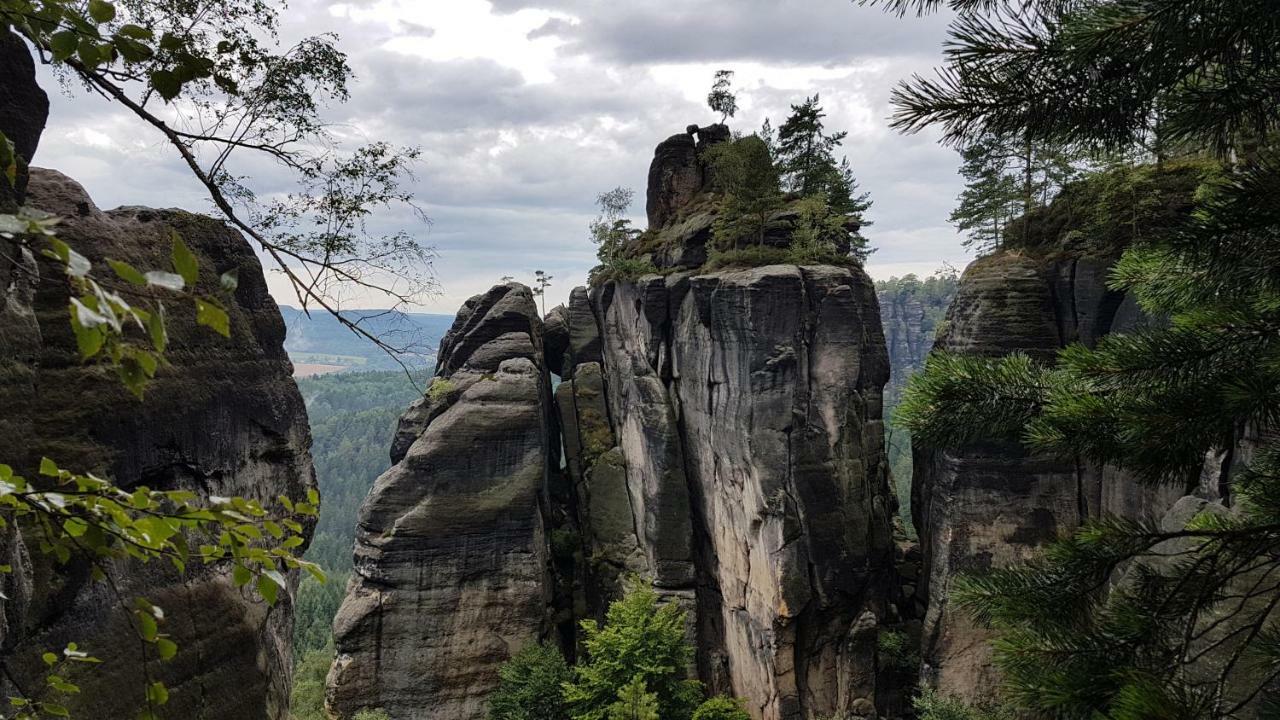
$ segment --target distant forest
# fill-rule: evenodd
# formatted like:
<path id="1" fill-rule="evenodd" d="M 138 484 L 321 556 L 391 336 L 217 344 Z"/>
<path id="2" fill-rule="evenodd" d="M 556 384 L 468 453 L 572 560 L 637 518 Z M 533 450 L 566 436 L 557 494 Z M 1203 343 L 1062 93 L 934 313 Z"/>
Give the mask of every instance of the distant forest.
<path id="1" fill-rule="evenodd" d="M 328 582 L 322 584 L 308 578 L 302 582 L 295 611 L 295 660 L 326 647 L 330 640 L 332 619 L 342 599 L 351 564 L 356 518 L 359 507 L 373 481 L 390 466 L 388 453 L 397 418 L 419 394 L 403 371 L 339 373 L 297 380 L 307 406 L 313 437 L 313 456 L 322 497 L 322 509 L 315 534 L 305 558 L 320 564 L 328 574 Z"/>

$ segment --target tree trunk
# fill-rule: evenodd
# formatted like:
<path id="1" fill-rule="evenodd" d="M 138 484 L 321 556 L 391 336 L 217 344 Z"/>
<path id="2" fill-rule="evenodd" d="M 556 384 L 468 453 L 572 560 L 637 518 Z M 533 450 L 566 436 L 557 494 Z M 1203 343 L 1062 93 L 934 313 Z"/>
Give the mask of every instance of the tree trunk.
<path id="1" fill-rule="evenodd" d="M 1023 208 L 1023 241 L 1024 245 L 1030 240 L 1029 233 L 1030 213 L 1033 202 L 1033 146 L 1029 136 L 1025 136 L 1023 163 L 1024 167 Z"/>

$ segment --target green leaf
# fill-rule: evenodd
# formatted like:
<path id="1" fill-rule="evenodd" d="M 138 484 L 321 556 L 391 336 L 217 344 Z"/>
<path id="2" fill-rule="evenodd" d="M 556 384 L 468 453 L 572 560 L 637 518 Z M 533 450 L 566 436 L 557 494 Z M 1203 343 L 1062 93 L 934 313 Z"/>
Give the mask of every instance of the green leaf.
<path id="1" fill-rule="evenodd" d="M 107 23 L 113 20 L 116 16 L 116 10 L 113 4 L 104 0 L 89 0 L 88 9 L 90 17 L 98 23 Z"/>
<path id="2" fill-rule="evenodd" d="M 72 328 L 82 360 L 87 360 L 98 354 L 102 347 L 106 336 L 104 329 L 99 326 L 86 327 L 80 320 L 77 306 L 71 305 Z"/>
<path id="3" fill-rule="evenodd" d="M 51 652 L 46 652 L 42 654 L 42 659 L 46 665 L 51 667 L 55 665 L 59 659 L 55 653 Z"/>
<path id="4" fill-rule="evenodd" d="M 161 660 L 170 660 L 175 656 L 178 648 L 177 644 L 168 638 L 158 638 L 156 642 L 156 647 L 157 653 Z"/>
<path id="5" fill-rule="evenodd" d="M 154 377 L 158 367 L 158 362 L 157 358 L 154 354 L 144 351 L 136 351 L 133 355 L 134 359 L 144 371 L 148 378 Z"/>
<path id="6" fill-rule="evenodd" d="M 84 535 L 88 527 L 88 523 L 80 518 L 74 517 L 66 520 L 63 524 L 64 529 L 71 538 L 78 538 Z"/>
<path id="7" fill-rule="evenodd" d="M 233 581 L 236 586 L 240 587 L 248 583 L 252 576 L 252 574 L 250 570 L 242 565 L 237 564 L 233 570 Z"/>
<path id="8" fill-rule="evenodd" d="M 127 262 L 108 259 L 107 262 L 117 276 L 129 283 L 138 286 L 147 286 L 147 280 L 144 274 L 139 271 Z"/>
<path id="9" fill-rule="evenodd" d="M 76 32 L 69 30 L 64 30 L 54 34 L 50 40 L 50 46 L 54 62 L 62 62 L 68 59 L 76 52 L 79 40 L 79 36 Z"/>
<path id="10" fill-rule="evenodd" d="M 80 37 L 76 50 L 76 54 L 81 63 L 91 69 L 96 68 L 104 59 L 100 46 L 90 37 L 86 35 Z"/>
<path id="11" fill-rule="evenodd" d="M 158 628 L 156 620 L 151 613 L 141 610 L 134 613 L 138 621 L 139 631 L 143 639 L 148 642 L 152 642 L 156 639 L 158 632 Z"/>
<path id="12" fill-rule="evenodd" d="M 124 37 L 118 33 L 113 38 L 115 46 L 122 57 L 128 62 L 143 62 L 153 57 L 154 53 L 150 47 L 143 43 L 128 37 Z"/>
<path id="13" fill-rule="evenodd" d="M 180 275 L 188 286 L 194 286 L 198 278 L 198 261 L 186 244 L 179 233 L 175 230 L 171 230 L 171 237 L 173 245 L 172 252 L 172 262 L 175 272 Z"/>
<path id="14" fill-rule="evenodd" d="M 157 353 L 164 353 L 167 345 L 167 334 L 166 321 L 164 307 L 162 304 L 157 304 L 156 310 L 150 314 L 147 320 L 147 328 L 153 347 Z"/>
<path id="15" fill-rule="evenodd" d="M 196 306 L 196 319 L 198 324 L 208 327 L 228 338 L 230 334 L 228 314 L 221 308 L 211 302 L 197 298 L 195 302 Z"/>
<path id="16" fill-rule="evenodd" d="M 72 249 L 65 243 L 55 238 L 51 238 L 50 242 L 54 250 L 55 256 L 63 262 L 66 267 L 66 273 L 76 278 L 84 277 L 89 273 L 92 267 L 91 262 L 82 255 Z"/>
<path id="17" fill-rule="evenodd" d="M 266 574 L 264 574 L 258 578 L 256 585 L 259 592 L 270 605 L 274 605 L 277 600 L 279 589 L 284 585 L 278 583 Z"/>
<path id="18" fill-rule="evenodd" d="M 152 88 L 166 101 L 172 100 L 180 94 L 182 86 L 182 82 L 173 72 L 166 70 L 157 70 L 150 73 L 149 77 Z"/>
<path id="19" fill-rule="evenodd" d="M 147 695 L 149 701 L 156 705 L 162 705 L 168 702 L 169 697 L 169 693 L 163 682 L 157 681 L 151 684 L 148 688 Z"/>
<path id="20" fill-rule="evenodd" d="M 177 36 L 167 32 L 161 35 L 160 44 L 161 49 L 170 52 L 175 52 L 184 48 L 184 41 Z"/>
<path id="21" fill-rule="evenodd" d="M 48 457 L 43 457 L 41 460 L 39 471 L 41 475 L 52 477 L 56 477 L 61 473 L 56 463 Z"/>
<path id="22" fill-rule="evenodd" d="M 154 33 L 149 29 L 133 24 L 127 24 L 120 27 L 117 34 L 136 40 L 143 41 L 151 41 L 154 37 Z"/>
<path id="23" fill-rule="evenodd" d="M 133 356 L 122 358 L 116 367 L 117 375 L 128 390 L 140 400 L 143 398 L 148 377 L 144 369 Z"/>

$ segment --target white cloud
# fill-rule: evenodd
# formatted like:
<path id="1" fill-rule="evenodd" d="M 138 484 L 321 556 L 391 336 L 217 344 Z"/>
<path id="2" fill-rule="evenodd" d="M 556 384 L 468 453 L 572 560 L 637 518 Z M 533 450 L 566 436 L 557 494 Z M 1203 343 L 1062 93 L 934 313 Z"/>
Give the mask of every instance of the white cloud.
<path id="1" fill-rule="evenodd" d="M 417 0 L 295 0 L 286 11 L 283 39 L 336 30 L 356 72 L 351 102 L 331 112 L 337 134 L 356 143 L 380 140 L 423 148 L 415 191 L 434 223 L 423 238 L 441 253 L 435 265 L 444 293 L 424 309 L 452 314 L 461 301 L 508 274 L 528 281 L 536 268 L 555 275 L 548 302 L 562 302 L 573 285 L 583 283 L 594 256 L 585 231 L 597 192 L 619 185 L 635 188 L 643 204 L 643 187 L 654 145 L 687 125 L 713 120 L 703 102 L 714 69 L 735 68 L 741 111 L 731 124 L 750 131 L 768 116 L 778 123 L 806 94 L 821 93 L 830 128 L 850 131 L 844 148 L 863 187 L 874 199 L 868 235 L 879 249 L 867 266 L 872 275 L 932 271 L 944 262 L 964 263 L 960 239 L 946 221 L 960 187 L 954 153 L 937 146 L 933 135 L 901 136 L 887 126 L 889 92 L 895 81 L 938 64 L 944 18 L 899 18 L 843 0 L 742 0 L 731 7 L 710 0 L 602 2 L 595 0 L 457 0 L 434 3 Z M 103 208 L 127 203 L 207 209 L 198 186 L 158 135 L 91 95 L 60 95 L 46 76 L 55 105 L 36 163 L 59 168 L 81 181 Z M 256 183 L 278 192 L 286 178 L 270 163 L 248 165 Z M 404 218 L 383 216 L 377 221 L 391 229 Z M 377 305 L 377 298 L 353 297 L 353 305 Z"/>

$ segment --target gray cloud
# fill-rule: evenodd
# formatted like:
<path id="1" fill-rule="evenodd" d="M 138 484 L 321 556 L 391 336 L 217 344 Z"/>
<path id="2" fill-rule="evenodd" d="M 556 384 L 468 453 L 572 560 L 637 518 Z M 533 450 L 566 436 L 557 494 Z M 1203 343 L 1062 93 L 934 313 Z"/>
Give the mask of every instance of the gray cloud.
<path id="1" fill-rule="evenodd" d="M 862 7 L 848 0 L 736 0 L 730 4 L 713 0 L 684 0 L 675 3 L 651 0 L 604 4 L 592 0 L 494 0 L 495 11 L 512 12 L 527 8 L 541 8 L 566 12 L 580 19 L 574 25 L 554 18 L 536 32 L 540 36 L 553 35 L 566 40 L 565 52 L 587 54 L 604 60 L 628 63 L 665 63 L 753 61 L 782 64 L 841 64 L 868 57 L 935 53 L 941 42 L 948 19 L 945 13 L 921 18 L 899 18 L 876 8 Z"/>
<path id="2" fill-rule="evenodd" d="M 414 228 L 441 253 L 434 266 L 445 291 L 427 310 L 453 313 L 461 301 L 508 274 L 527 280 L 537 268 L 555 275 L 548 302 L 560 302 L 595 262 L 585 230 L 597 192 L 622 184 L 641 191 L 655 144 L 688 124 L 712 120 L 699 97 L 669 83 L 672 71 L 653 73 L 653 65 L 697 65 L 699 75 L 711 64 L 741 62 L 793 70 L 784 80 L 743 81 L 743 112 L 731 123 L 749 132 L 767 116 L 778 122 L 807 93 L 821 91 L 831 129 L 851 129 L 844 148 L 859 180 L 874 200 L 868 234 L 879 249 L 868 265 L 870 272 L 929 271 L 945 261 L 964 264 L 959 239 L 946 221 L 960 187 L 954 153 L 937 146 L 932 135 L 902 136 L 887 129 L 889 90 L 898 79 L 930 68 L 940 55 L 940 20 L 899 19 L 840 0 L 747 0 L 733 3 L 733 12 L 704 0 L 659 4 L 648 2 L 606 3 L 589 0 L 495 0 L 494 9 L 507 14 L 531 7 L 550 9 L 576 19 L 554 18 L 528 33 L 533 42 L 561 39 L 549 82 L 529 82 L 520 69 L 485 56 L 430 59 L 385 47 L 391 39 L 413 38 L 413 46 L 430 49 L 446 32 L 443 25 L 387 17 L 384 22 L 357 22 L 331 17 L 328 0 L 297 0 L 290 9 L 283 33 L 286 38 L 338 28 L 356 74 L 351 103 L 330 112 L 336 134 L 352 145 L 379 139 L 423 148 L 423 159 L 416 172 L 415 194 L 434 221 L 430 229 Z M 72 98 L 54 93 L 54 113 L 36 164 L 58 167 L 83 182 L 100 205 L 141 204 L 209 209 L 200 189 L 158 137 L 93 97 L 75 91 Z M 286 190 L 288 176 L 269 162 L 255 161 L 241 166 L 258 188 Z M 374 230 L 393 230 L 411 222 L 406 215 L 387 213 L 375 219 Z M 709 76 L 683 84 L 709 84 Z"/>

